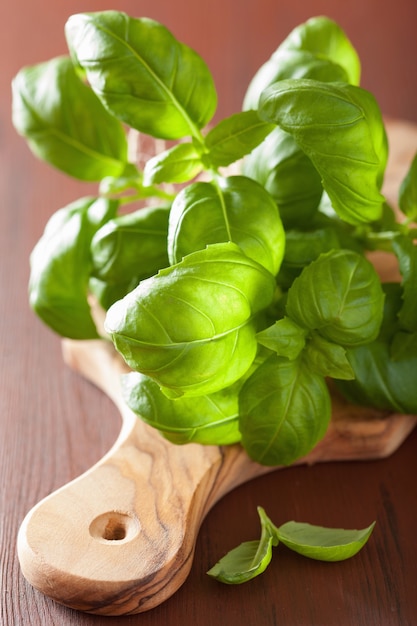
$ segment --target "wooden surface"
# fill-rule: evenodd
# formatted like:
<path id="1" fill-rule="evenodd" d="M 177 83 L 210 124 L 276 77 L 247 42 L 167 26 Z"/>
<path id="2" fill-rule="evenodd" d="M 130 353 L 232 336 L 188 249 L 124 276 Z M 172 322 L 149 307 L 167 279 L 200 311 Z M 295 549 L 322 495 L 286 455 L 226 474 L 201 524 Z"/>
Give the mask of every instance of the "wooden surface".
<path id="1" fill-rule="evenodd" d="M 89 613 L 115 616 L 141 613 L 153 609 L 171 597 L 187 579 L 192 565 L 196 542 L 201 523 L 214 505 L 236 487 L 276 469 L 259 465 L 250 460 L 240 445 L 227 446 L 173 445 L 141 420 L 126 405 L 121 394 L 120 375 L 130 370 L 109 342 L 63 340 L 63 359 L 73 370 L 92 382 L 114 401 L 122 416 L 122 427 L 116 442 L 101 460 L 85 473 L 40 501 L 25 517 L 18 534 L 18 555 L 22 572 L 31 585 L 60 604 Z M 334 393 L 332 419 L 325 436 L 309 454 L 296 464 L 383 458 L 395 452 L 415 428 L 417 416 L 398 415 L 350 405 Z"/>
<path id="2" fill-rule="evenodd" d="M 118 411 L 106 396 L 63 364 L 59 340 L 36 320 L 27 305 L 28 256 L 53 210 L 90 191 L 90 187 L 74 183 L 35 160 L 10 126 L 10 78 L 23 65 L 48 58 L 64 50 L 61 26 L 67 15 L 77 11 L 110 8 L 113 3 L 16 0 L 3 6 L 1 27 L 2 65 L 1 79 L 0 222 L 0 366 L 0 475 L 1 625 L 8 626 L 114 625 L 175 626 L 179 624 L 273 626 L 414 626 L 417 621 L 417 543 L 415 536 L 417 514 L 416 481 L 417 459 L 417 434 L 416 430 L 393 456 L 381 461 L 336 463 L 288 469 L 267 475 L 237 488 L 215 506 L 205 520 L 198 536 L 194 563 L 188 580 L 171 599 L 149 612 L 137 616 L 108 618 L 83 614 L 53 603 L 28 585 L 21 574 L 16 555 L 16 533 L 26 513 L 40 499 L 91 467 L 112 445 L 121 427 Z M 143 3 L 143 13 L 164 20 L 165 6 L 171 27 L 206 56 L 225 88 L 222 100 L 223 113 L 238 101 L 234 87 L 268 54 L 273 27 L 285 31 L 310 15 L 320 13 L 339 13 L 356 33 L 372 67 L 363 77 L 377 86 L 384 113 L 417 120 L 416 82 L 408 79 L 414 71 L 416 39 L 413 34 L 416 6 L 414 0 L 400 0 L 394 5 L 377 2 L 353 2 L 339 10 L 326 2 L 312 2 L 297 15 L 292 3 L 265 3 L 276 6 L 274 18 L 266 20 L 267 36 L 249 6 L 239 4 L 239 23 L 233 24 L 233 3 L 224 6 L 229 20 L 219 25 L 221 38 L 229 34 L 226 63 L 218 51 L 218 37 L 213 35 L 221 2 L 208 3 L 203 13 L 193 5 L 192 14 L 199 24 L 188 39 L 186 22 L 179 24 L 172 5 L 158 0 Z M 326 525 L 364 527 L 376 518 L 377 525 L 367 548 L 353 559 L 336 565 L 307 561 L 280 547 L 265 575 L 241 587 L 225 587 L 209 579 L 204 572 L 228 549 L 258 534 L 257 504 L 263 506 L 277 525 L 291 519 Z M 400 175 L 406 168 L 406 157 L 417 148 L 416 128 L 406 124 L 396 127 L 396 162 Z M 117 2 L 118 8 L 135 13 L 137 2 Z M 189 3 L 179 2 L 174 5 L 181 20 Z M 231 55 L 243 40 L 241 57 Z M 259 45 L 247 44 L 253 36 Z"/>

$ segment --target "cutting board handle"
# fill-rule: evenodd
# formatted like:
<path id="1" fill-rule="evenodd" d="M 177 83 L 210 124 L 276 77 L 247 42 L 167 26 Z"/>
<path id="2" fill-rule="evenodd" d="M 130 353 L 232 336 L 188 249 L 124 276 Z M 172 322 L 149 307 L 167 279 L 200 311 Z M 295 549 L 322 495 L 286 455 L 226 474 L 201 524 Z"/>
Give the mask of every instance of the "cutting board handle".
<path id="1" fill-rule="evenodd" d="M 64 357 L 68 365 L 104 390 L 120 409 L 123 427 L 115 444 L 102 460 L 81 476 L 44 499 L 29 512 L 21 526 L 18 538 L 18 554 L 23 574 L 33 586 L 58 602 L 75 609 L 103 615 L 120 615 L 140 613 L 156 606 L 173 594 L 184 582 L 191 568 L 197 534 L 203 519 L 214 503 L 237 485 L 278 468 L 265 467 L 252 462 L 239 445 L 221 447 L 192 444 L 177 446 L 169 442 L 130 411 L 121 398 L 120 375 L 127 369 L 109 342 L 63 340 Z M 394 451 L 408 435 L 417 420 L 412 416 L 386 415 L 353 407 L 335 396 L 332 423 L 324 440 L 300 463 L 384 457 Z"/>

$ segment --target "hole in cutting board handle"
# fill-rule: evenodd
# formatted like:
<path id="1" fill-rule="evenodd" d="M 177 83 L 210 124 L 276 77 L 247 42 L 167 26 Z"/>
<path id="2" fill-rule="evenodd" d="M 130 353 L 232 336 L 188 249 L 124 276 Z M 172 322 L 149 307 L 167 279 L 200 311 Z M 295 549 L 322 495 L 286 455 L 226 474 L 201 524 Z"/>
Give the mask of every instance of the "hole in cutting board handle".
<path id="1" fill-rule="evenodd" d="M 89 529 L 90 534 L 93 538 L 106 543 L 112 542 L 117 543 L 126 542 L 132 540 L 138 533 L 140 529 L 140 523 L 136 516 L 116 511 L 112 511 L 101 514 L 91 522 Z"/>

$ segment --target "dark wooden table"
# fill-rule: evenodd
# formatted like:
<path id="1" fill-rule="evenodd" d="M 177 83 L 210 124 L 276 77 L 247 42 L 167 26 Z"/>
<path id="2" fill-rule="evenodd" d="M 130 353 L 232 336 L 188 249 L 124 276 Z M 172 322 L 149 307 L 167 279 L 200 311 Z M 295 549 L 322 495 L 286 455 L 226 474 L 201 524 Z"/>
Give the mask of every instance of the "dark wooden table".
<path id="1" fill-rule="evenodd" d="M 120 417 L 108 397 L 67 368 L 62 360 L 59 340 L 34 317 L 27 304 L 28 257 L 52 211 L 93 189 L 74 182 L 35 160 L 10 126 L 8 97 L 2 97 L 1 103 L 0 216 L 0 355 L 1 605 L 0 623 L 5 626 L 38 626 L 119 624 L 216 626 L 220 624 L 258 626 L 408 626 L 417 625 L 417 489 L 417 430 L 413 432 L 399 450 L 388 459 L 368 462 L 345 462 L 281 470 L 237 488 L 214 507 L 203 523 L 197 543 L 193 569 L 183 587 L 164 604 L 147 613 L 131 617 L 107 618 L 83 614 L 55 604 L 28 585 L 20 572 L 15 548 L 18 528 L 26 512 L 43 497 L 86 470 L 106 452 L 118 434 Z M 277 525 L 291 519 L 330 526 L 363 527 L 376 520 L 376 529 L 366 548 L 351 560 L 334 564 L 309 561 L 280 547 L 266 573 L 244 586 L 224 587 L 204 574 L 222 554 L 240 542 L 258 536 L 257 505 L 262 505 Z M 1 27 L 10 50 L 17 53 L 13 59 L 4 54 L 7 81 L 21 64 L 33 61 L 23 54 L 25 40 L 33 28 L 40 47 L 33 62 L 41 60 L 40 49 L 48 56 L 55 54 L 40 41 L 48 35 L 39 33 L 40 21 L 26 19 L 21 31 L 16 6 L 8 3 Z M 417 145 L 417 130 L 411 125 L 400 126 L 406 152 Z M 75 2 L 66 13 L 103 8 Z M 44 23 L 58 21 L 57 15 L 42 13 Z M 126 2 L 124 9 L 132 12 L 132 3 Z"/>

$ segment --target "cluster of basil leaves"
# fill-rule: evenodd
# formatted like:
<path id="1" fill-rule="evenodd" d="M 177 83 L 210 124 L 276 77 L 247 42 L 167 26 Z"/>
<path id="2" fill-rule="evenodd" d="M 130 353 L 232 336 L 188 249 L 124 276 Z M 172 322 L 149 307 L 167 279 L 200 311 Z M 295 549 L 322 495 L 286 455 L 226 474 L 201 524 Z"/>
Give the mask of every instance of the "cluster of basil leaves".
<path id="1" fill-rule="evenodd" d="M 351 401 L 416 414 L 415 374 L 417 366 L 417 259 L 413 225 L 417 215 L 417 163 L 415 159 L 401 187 L 399 201 L 404 217 L 400 224 L 381 193 L 388 152 L 385 128 L 376 99 L 360 86 L 360 65 L 357 53 L 341 28 L 327 17 L 315 17 L 294 29 L 255 76 L 247 90 L 242 111 L 214 124 L 217 96 L 213 78 L 204 61 L 159 23 L 146 18 L 136 19 L 116 10 L 72 15 L 65 26 L 69 54 L 19 71 L 13 82 L 13 123 L 37 156 L 70 176 L 99 183 L 97 197 L 84 197 L 54 213 L 31 256 L 30 304 L 41 319 L 62 336 L 87 340 L 100 336 L 90 310 L 91 293 L 106 311 L 105 331 L 133 371 L 123 381 L 124 397 L 131 408 L 172 442 L 225 445 L 240 441 L 251 458 L 265 465 L 289 464 L 307 453 L 325 435 L 332 409 L 326 378 L 334 378 Z M 147 161 L 142 169 L 129 158 L 128 132 L 165 140 L 169 147 Z M 375 249 L 387 250 L 397 257 L 403 282 L 383 286 L 365 252 Z M 228 174 L 228 166 L 241 167 L 237 175 Z"/>

